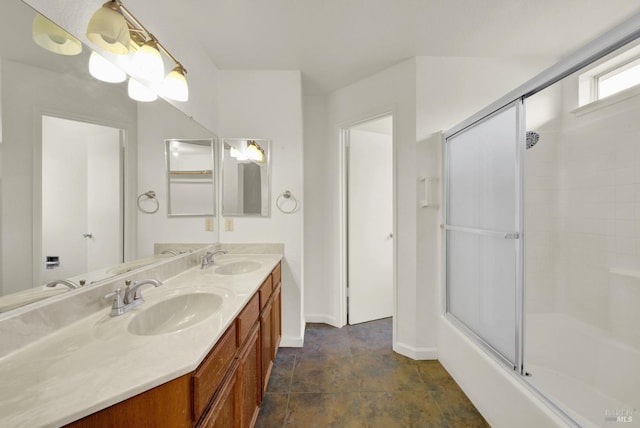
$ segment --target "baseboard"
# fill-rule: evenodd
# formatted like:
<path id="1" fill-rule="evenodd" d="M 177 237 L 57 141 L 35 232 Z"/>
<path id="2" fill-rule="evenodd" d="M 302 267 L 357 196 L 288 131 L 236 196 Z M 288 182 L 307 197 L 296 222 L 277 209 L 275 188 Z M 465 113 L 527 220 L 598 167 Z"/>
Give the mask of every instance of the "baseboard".
<path id="1" fill-rule="evenodd" d="M 419 348 L 411 347 L 407 345 L 402 343 L 396 342 L 393 346 L 393 350 L 398 353 L 415 360 L 433 360 L 437 359 L 437 348 L 432 347 L 424 348 Z"/>
<path id="2" fill-rule="evenodd" d="M 299 336 L 291 336 L 287 337 L 283 336 L 281 339 L 279 347 L 295 347 L 293 348 L 303 347 L 303 341 L 304 343 L 303 337 Z"/>
<path id="3" fill-rule="evenodd" d="M 338 328 L 342 327 L 338 322 L 336 318 L 328 315 L 322 314 L 308 314 L 304 316 L 307 323 L 322 323 L 330 325 Z"/>

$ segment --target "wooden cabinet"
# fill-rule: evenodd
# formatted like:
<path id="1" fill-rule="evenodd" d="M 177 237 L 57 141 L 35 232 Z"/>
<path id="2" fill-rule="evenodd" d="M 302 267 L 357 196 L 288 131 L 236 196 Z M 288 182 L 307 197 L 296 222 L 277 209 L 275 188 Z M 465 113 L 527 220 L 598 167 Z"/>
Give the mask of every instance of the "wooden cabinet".
<path id="1" fill-rule="evenodd" d="M 273 324 L 273 300 L 269 299 L 262 311 L 260 317 L 260 331 L 261 353 L 261 366 L 262 376 L 261 381 L 262 385 L 261 389 L 262 393 L 266 392 L 267 385 L 273 364 L 274 359 L 273 344 L 274 335 Z"/>
<path id="2" fill-rule="evenodd" d="M 207 428 L 229 428 L 235 426 L 236 416 L 236 409 L 237 373 L 238 363 L 234 361 L 230 370 L 224 381 L 221 385 L 218 393 L 212 403 L 210 407 L 199 421 L 196 427 Z"/>
<path id="3" fill-rule="evenodd" d="M 238 361 L 238 387 L 236 393 L 236 412 L 238 419 L 239 427 L 244 428 L 253 427 L 256 422 L 262 397 L 262 387 L 260 355 L 259 328 L 259 324 L 256 323 L 242 349 Z"/>
<path id="4" fill-rule="evenodd" d="M 255 425 L 264 391 L 265 392 L 281 336 L 281 292 L 280 263 L 269 276 L 248 302 L 195 371 L 173 380 L 67 425 L 74 428 L 95 427 L 119 427 L 128 426 L 158 428 L 204 427 L 209 428 L 249 428 Z"/>
<path id="5" fill-rule="evenodd" d="M 211 398 L 221 383 L 227 371 L 227 369 L 234 358 L 237 350 L 237 340 L 236 325 L 234 322 L 227 330 L 218 342 L 214 348 L 196 370 L 193 376 L 193 409 L 194 419 L 197 420 L 201 415 L 210 402 Z"/>

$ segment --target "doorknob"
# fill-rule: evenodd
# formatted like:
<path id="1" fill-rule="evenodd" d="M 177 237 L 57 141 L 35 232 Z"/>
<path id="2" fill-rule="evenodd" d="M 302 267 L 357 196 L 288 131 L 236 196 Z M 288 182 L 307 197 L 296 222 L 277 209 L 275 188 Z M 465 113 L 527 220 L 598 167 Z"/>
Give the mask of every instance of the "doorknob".
<path id="1" fill-rule="evenodd" d="M 85 238 L 91 238 L 91 239 L 93 238 L 92 233 L 84 233 L 81 235 Z"/>

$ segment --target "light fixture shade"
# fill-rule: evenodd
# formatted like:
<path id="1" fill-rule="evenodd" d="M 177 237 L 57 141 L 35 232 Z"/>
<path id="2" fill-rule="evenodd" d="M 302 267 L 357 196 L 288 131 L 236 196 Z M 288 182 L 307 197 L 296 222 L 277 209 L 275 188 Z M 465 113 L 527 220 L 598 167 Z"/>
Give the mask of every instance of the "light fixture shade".
<path id="1" fill-rule="evenodd" d="M 165 78 L 162 85 L 162 95 L 167 98 L 176 101 L 184 102 L 188 101 L 189 95 L 188 83 L 185 76 L 186 72 L 181 65 L 177 65 Z"/>
<path id="2" fill-rule="evenodd" d="M 133 56 L 131 64 L 131 73 L 141 79 L 154 83 L 158 83 L 162 82 L 165 76 L 164 63 L 155 41 L 151 39 L 144 44 Z"/>
<path id="3" fill-rule="evenodd" d="M 264 149 L 257 144 L 254 140 L 250 140 L 248 145 L 246 149 L 246 154 L 249 159 L 257 162 L 261 163 L 265 161 L 265 156 Z"/>
<path id="4" fill-rule="evenodd" d="M 127 77 L 125 72 L 94 51 L 91 54 L 89 61 L 89 73 L 95 78 L 102 81 L 110 83 L 120 83 L 125 81 Z"/>
<path id="5" fill-rule="evenodd" d="M 42 15 L 37 14 L 33 20 L 32 29 L 32 37 L 36 44 L 45 49 L 57 54 L 66 55 L 76 55 L 82 53 L 82 45 L 80 41 L 69 33 Z"/>
<path id="6" fill-rule="evenodd" d="M 127 54 L 129 50 L 130 37 L 128 25 L 123 15 L 118 11 L 119 7 L 115 1 L 111 1 L 106 3 L 94 13 L 89 22 L 87 28 L 86 35 L 89 40 L 106 51 L 116 54 Z"/>
<path id="7" fill-rule="evenodd" d="M 128 94 L 130 98 L 136 101 L 145 102 L 151 102 L 157 100 L 157 95 L 154 91 L 132 78 L 129 78 L 128 85 Z"/>

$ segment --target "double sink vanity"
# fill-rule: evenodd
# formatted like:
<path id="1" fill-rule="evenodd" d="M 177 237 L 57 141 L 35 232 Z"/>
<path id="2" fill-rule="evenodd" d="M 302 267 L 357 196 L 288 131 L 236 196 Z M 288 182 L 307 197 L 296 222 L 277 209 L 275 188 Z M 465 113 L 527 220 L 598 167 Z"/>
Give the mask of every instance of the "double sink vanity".
<path id="1" fill-rule="evenodd" d="M 23 342 L 0 356 L 0 426 L 13 427 L 62 426 L 81 427 L 112 426 L 186 427 L 199 426 L 209 427 L 254 426 L 281 336 L 281 252 L 273 251 L 263 254 L 215 254 L 212 263 L 200 263 L 202 256 L 220 248 L 206 248 L 147 268 L 141 269 L 94 286 L 89 290 L 73 290 L 79 295 L 25 309 L 14 320 L 0 320 L 0 337 L 8 343 Z M 137 287 L 139 296 L 144 298 L 130 309 L 116 314 L 114 295 L 119 287 L 124 294 L 125 282 Z M 10 321 L 13 330 L 22 323 L 22 335 L 35 338 L 5 337 L 4 323 Z M 51 322 L 60 326 L 40 335 L 32 330 Z M 83 306 L 76 320 L 69 316 L 81 302 Z"/>

